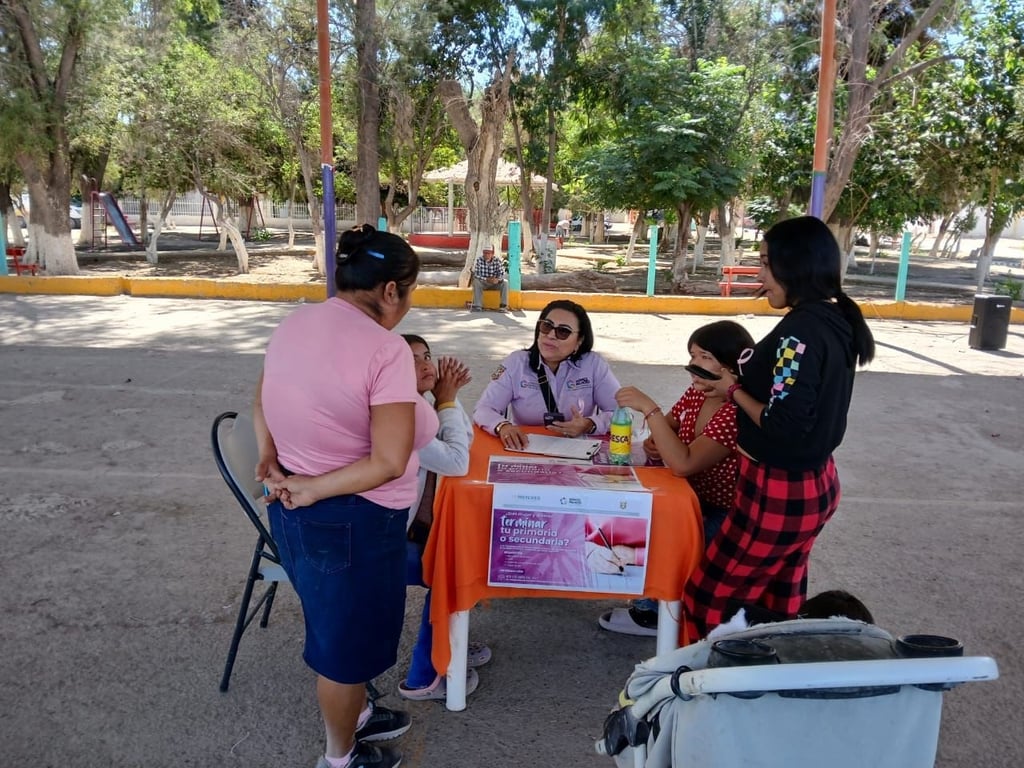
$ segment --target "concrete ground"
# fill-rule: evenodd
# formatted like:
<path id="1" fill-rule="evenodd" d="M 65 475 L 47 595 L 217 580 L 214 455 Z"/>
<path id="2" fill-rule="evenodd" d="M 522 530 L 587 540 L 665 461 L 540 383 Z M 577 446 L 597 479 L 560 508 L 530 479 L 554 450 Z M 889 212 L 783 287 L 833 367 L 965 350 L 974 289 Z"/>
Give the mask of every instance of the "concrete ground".
<path id="1" fill-rule="evenodd" d="M 283 589 L 267 630 L 252 627 L 244 638 L 229 693 L 217 689 L 254 536 L 211 461 L 208 432 L 213 416 L 226 409 L 248 409 L 266 338 L 290 306 L 239 302 L 0 295 L 0 418 L 6 438 L 0 446 L 4 556 L 0 561 L 0 765 L 17 768 L 311 767 L 323 745 L 310 672 L 301 663 L 302 622 L 294 595 Z M 1018 715 L 1023 666 L 1015 645 L 1024 632 L 1020 514 L 1024 469 L 1021 405 L 1024 400 L 1024 332 L 1015 324 L 1003 351 L 970 350 L 966 324 L 874 321 L 878 359 L 858 377 L 847 439 L 836 455 L 845 492 L 839 512 L 823 533 L 812 557 L 811 591 L 841 587 L 859 595 L 892 633 L 930 632 L 960 637 L 969 654 L 992 655 L 1000 665 L 999 681 L 969 684 L 946 694 L 937 766 L 953 768 L 1024 765 L 1024 733 Z M 448 713 L 440 703 L 409 704 L 415 726 L 399 743 L 409 768 L 549 766 L 586 768 L 612 765 L 592 751 L 606 715 L 634 664 L 653 653 L 655 641 L 608 634 L 595 621 L 610 601 L 494 601 L 473 611 L 472 634 L 495 650 L 465 713 Z M 595 315 L 597 349 L 608 357 L 622 382 L 639 384 L 667 406 L 685 386 L 680 369 L 687 337 L 705 316 Z M 464 399 L 474 403 L 498 359 L 528 343 L 536 313 L 505 315 L 416 309 L 399 329 L 423 334 L 439 353 L 458 353 L 475 373 Z M 400 665 L 377 681 L 392 705 L 419 615 L 423 591 L 411 588 Z M 772 317 L 740 317 L 756 338 L 771 330 Z"/>

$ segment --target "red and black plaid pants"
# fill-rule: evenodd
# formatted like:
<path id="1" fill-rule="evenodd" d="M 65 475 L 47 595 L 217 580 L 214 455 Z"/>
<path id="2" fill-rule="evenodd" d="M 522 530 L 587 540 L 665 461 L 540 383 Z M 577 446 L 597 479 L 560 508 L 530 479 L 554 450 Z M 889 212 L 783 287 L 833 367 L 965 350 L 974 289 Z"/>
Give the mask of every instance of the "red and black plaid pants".
<path id="1" fill-rule="evenodd" d="M 795 617 L 806 596 L 808 558 L 817 536 L 839 505 L 840 487 L 834 462 L 831 456 L 820 470 L 791 471 L 774 468 L 741 455 L 738 482 L 734 505 L 685 587 L 683 598 L 689 641 L 694 642 L 725 621 L 741 605 L 757 605 L 790 618 Z"/>

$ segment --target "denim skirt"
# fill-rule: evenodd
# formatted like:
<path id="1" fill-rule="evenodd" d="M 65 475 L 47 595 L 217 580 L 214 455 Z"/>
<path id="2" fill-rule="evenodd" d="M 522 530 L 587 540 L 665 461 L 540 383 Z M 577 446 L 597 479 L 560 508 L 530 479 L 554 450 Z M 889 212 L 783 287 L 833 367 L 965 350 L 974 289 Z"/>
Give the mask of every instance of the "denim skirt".
<path id="1" fill-rule="evenodd" d="M 304 660 L 317 674 L 339 683 L 355 684 L 367 682 L 395 664 L 403 626 L 406 589 L 406 524 L 409 510 L 385 508 L 355 494 L 324 499 L 308 507 L 287 510 L 279 501 L 268 505 L 270 528 L 285 570 L 301 602 L 305 626 Z"/>

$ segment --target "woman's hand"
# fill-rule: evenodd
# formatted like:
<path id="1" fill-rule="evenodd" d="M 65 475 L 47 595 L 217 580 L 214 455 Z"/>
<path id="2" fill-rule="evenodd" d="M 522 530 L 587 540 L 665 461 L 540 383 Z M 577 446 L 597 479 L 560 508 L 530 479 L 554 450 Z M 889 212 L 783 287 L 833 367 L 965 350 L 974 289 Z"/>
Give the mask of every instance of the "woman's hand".
<path id="1" fill-rule="evenodd" d="M 282 480 L 286 477 L 279 465 L 276 455 L 269 456 L 260 456 L 257 464 L 255 468 L 255 480 L 264 484 L 265 492 L 264 501 L 269 502 L 277 499 L 279 494 L 270 487 L 274 484 Z"/>
<path id="2" fill-rule="evenodd" d="M 497 435 L 506 449 L 522 449 L 526 447 L 528 443 L 528 435 L 523 432 L 519 427 L 506 421 L 500 428 Z"/>
<path id="3" fill-rule="evenodd" d="M 727 368 L 723 367 L 719 373 L 721 378 L 716 380 L 704 379 L 700 379 L 701 383 L 721 397 L 726 397 L 729 387 L 737 383 L 737 376 Z"/>
<path id="4" fill-rule="evenodd" d="M 274 497 L 281 501 L 284 506 L 289 509 L 310 506 L 325 497 L 318 490 L 317 478 L 308 476 L 292 475 L 283 477 L 278 481 L 269 481 L 265 482 L 268 489 Z"/>
<path id="5" fill-rule="evenodd" d="M 590 418 L 583 416 L 579 408 L 573 406 L 571 410 L 572 416 L 572 420 L 562 421 L 554 421 L 546 427 L 548 430 L 565 437 L 577 437 L 584 434 L 588 434 L 595 427 L 595 423 Z"/>
<path id="6" fill-rule="evenodd" d="M 662 461 L 661 454 L 652 436 L 648 436 L 643 442 L 642 447 L 648 459 L 652 461 Z"/>
<path id="7" fill-rule="evenodd" d="M 656 402 L 645 393 L 633 386 L 627 386 L 619 389 L 616 393 L 615 398 L 618 405 L 623 407 L 627 407 L 642 414 L 646 414 L 658 407 Z"/>
<path id="8" fill-rule="evenodd" d="M 468 368 L 455 357 L 441 357 L 437 364 L 437 379 L 432 390 L 436 404 L 445 403 L 454 401 L 459 390 L 471 381 L 471 375 Z"/>

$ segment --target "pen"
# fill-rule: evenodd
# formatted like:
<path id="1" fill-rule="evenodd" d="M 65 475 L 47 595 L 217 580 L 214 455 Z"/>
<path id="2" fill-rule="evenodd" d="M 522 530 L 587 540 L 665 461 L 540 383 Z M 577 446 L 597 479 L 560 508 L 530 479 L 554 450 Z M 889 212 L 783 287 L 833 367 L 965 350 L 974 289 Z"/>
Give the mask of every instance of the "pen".
<path id="1" fill-rule="evenodd" d="M 617 561 L 619 557 L 616 555 L 612 546 L 600 526 L 597 526 L 596 531 L 604 544 L 614 556 Z M 620 563 L 618 567 L 620 573 L 624 573 L 624 566 Z"/>

